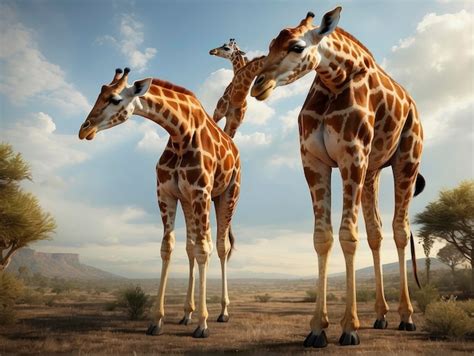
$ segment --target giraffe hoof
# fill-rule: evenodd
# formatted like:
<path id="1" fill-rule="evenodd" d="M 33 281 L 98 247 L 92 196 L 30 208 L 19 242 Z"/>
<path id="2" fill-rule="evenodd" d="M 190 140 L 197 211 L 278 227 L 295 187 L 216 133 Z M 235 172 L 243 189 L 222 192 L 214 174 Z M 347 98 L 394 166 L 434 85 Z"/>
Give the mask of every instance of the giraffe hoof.
<path id="1" fill-rule="evenodd" d="M 219 322 L 224 323 L 229 321 L 229 315 L 221 314 L 220 314 L 217 320 L 217 322 Z"/>
<path id="2" fill-rule="evenodd" d="M 146 335 L 153 336 L 161 335 L 163 332 L 163 328 L 158 326 L 157 324 L 150 324 L 146 332 Z"/>
<path id="3" fill-rule="evenodd" d="M 411 331 L 416 331 L 416 327 L 414 323 L 410 323 L 404 322 L 402 321 L 399 325 L 398 330 Z"/>
<path id="4" fill-rule="evenodd" d="M 360 340 L 358 335 L 356 331 L 353 331 L 348 333 L 344 332 L 343 333 L 340 338 L 339 341 L 339 343 L 341 346 L 358 345 L 360 344 Z"/>
<path id="5" fill-rule="evenodd" d="M 376 329 L 386 329 L 388 326 L 388 322 L 385 320 L 381 320 L 377 319 L 374 324 L 373 328 Z"/>
<path id="6" fill-rule="evenodd" d="M 207 328 L 203 329 L 199 326 L 198 326 L 193 333 L 193 338 L 207 338 L 209 335 L 209 329 Z"/>
<path id="7" fill-rule="evenodd" d="M 191 318 L 188 318 L 184 317 L 179 321 L 179 325 L 187 325 L 191 323 Z"/>
<path id="8" fill-rule="evenodd" d="M 324 330 L 323 330 L 318 334 L 316 334 L 311 331 L 306 338 L 303 343 L 304 347 L 324 348 L 328 344 L 326 335 Z"/>

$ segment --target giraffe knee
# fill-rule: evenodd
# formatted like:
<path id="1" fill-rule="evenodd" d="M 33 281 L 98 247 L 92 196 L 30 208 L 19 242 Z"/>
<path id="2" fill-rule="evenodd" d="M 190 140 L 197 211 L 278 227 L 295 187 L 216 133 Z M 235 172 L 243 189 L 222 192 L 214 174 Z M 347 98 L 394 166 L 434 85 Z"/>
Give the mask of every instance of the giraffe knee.
<path id="1" fill-rule="evenodd" d="M 316 231 L 314 234 L 313 238 L 314 248 L 317 254 L 320 255 L 324 255 L 328 254 L 332 247 L 334 238 L 333 237 L 332 232 L 328 231 Z"/>
<path id="2" fill-rule="evenodd" d="M 194 249 L 194 256 L 199 265 L 207 262 L 210 254 L 212 251 L 211 241 L 205 238 L 198 241 L 196 241 Z"/>
<path id="3" fill-rule="evenodd" d="M 381 233 L 380 230 L 376 229 L 378 230 L 368 230 L 367 235 L 368 243 L 371 250 L 380 250 L 381 246 L 381 243 L 383 238 Z"/>
<path id="4" fill-rule="evenodd" d="M 166 260 L 170 259 L 172 251 L 174 250 L 175 242 L 175 238 L 173 233 L 169 233 L 164 236 L 161 245 L 161 255 L 162 259 Z"/>
<path id="5" fill-rule="evenodd" d="M 219 258 L 222 259 L 226 257 L 231 249 L 230 242 L 227 238 L 220 238 L 218 239 L 217 240 L 217 250 Z"/>
<path id="6" fill-rule="evenodd" d="M 397 247 L 402 249 L 406 247 L 408 243 L 410 235 L 410 230 L 408 224 L 400 224 L 394 223 L 393 225 L 394 237 L 395 243 Z"/>
<path id="7" fill-rule="evenodd" d="M 188 239 L 186 245 L 186 251 L 189 259 L 194 259 L 194 246 L 195 246 L 194 242 L 190 239 Z"/>

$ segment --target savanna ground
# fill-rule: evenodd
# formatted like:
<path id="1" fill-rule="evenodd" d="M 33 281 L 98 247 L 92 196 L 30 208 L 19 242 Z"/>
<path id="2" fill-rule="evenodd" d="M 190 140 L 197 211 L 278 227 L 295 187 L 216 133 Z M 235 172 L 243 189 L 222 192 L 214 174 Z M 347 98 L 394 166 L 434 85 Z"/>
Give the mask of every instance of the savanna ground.
<path id="1" fill-rule="evenodd" d="M 417 332 L 402 332 L 397 330 L 398 323 L 397 302 L 389 302 L 391 310 L 388 315 L 388 330 L 375 330 L 371 328 L 374 321 L 373 301 L 358 303 L 361 326 L 359 333 L 361 345 L 351 347 L 341 347 L 336 344 L 340 335 L 339 322 L 346 306 L 342 300 L 343 288 L 328 291 L 333 294 L 328 304 L 329 315 L 331 324 L 328 331 L 329 346 L 322 350 L 303 348 L 302 343 L 309 331 L 309 322 L 314 306 L 313 302 L 305 301 L 309 297 L 306 291 L 313 288 L 315 282 L 307 281 L 230 280 L 230 322 L 221 324 L 215 321 L 220 312 L 220 285 L 218 280 L 210 280 L 208 288 L 209 327 L 211 335 L 208 339 L 194 339 L 190 336 L 196 326 L 195 322 L 187 326 L 179 325 L 182 314 L 186 280 L 171 280 L 168 288 L 166 308 L 165 331 L 163 335 L 152 337 L 144 335 L 149 320 L 130 321 L 120 308 L 112 309 L 109 304 L 116 298 L 112 291 L 93 292 L 76 290 L 42 304 L 34 303 L 17 305 L 18 322 L 9 326 L 0 326 L 0 355 L 41 353 L 46 354 L 61 353 L 72 354 L 172 354 L 242 352 L 249 354 L 273 353 L 292 354 L 323 352 L 334 354 L 365 353 L 379 355 L 384 353 L 405 355 L 422 354 L 474 354 L 474 341 L 451 341 L 431 338 L 423 330 L 423 315 L 417 311 L 414 316 L 417 327 Z M 143 289 L 149 293 L 157 291 L 156 283 L 142 282 Z M 259 295 L 262 300 L 267 293 L 271 298 L 268 302 L 257 301 Z"/>

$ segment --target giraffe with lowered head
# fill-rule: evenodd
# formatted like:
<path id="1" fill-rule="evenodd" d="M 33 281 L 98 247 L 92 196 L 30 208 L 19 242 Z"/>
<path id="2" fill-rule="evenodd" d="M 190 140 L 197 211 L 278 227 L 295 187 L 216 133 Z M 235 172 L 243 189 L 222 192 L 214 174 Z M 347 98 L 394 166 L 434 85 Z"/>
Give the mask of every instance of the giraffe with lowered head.
<path id="1" fill-rule="evenodd" d="M 233 245 L 233 238 L 230 232 L 230 225 L 240 191 L 240 160 L 238 150 L 231 138 L 224 133 L 207 114 L 194 94 L 186 89 L 159 79 L 148 78 L 134 82 L 130 87 L 127 83 L 129 69 L 126 68 L 122 76 L 122 70 L 118 69 L 111 83 L 103 86 L 95 104 L 79 131 L 79 139 L 92 140 L 98 132 L 123 123 L 133 114 L 142 116 L 162 126 L 170 135 L 167 145 L 156 167 L 157 177 L 157 196 L 164 229 L 164 234 L 161 246 L 162 267 L 157 307 L 153 322 L 147 330 L 147 335 L 158 335 L 163 332 L 164 302 L 170 259 L 175 243 L 174 227 L 177 203 L 181 203 L 185 218 L 187 234 L 186 249 L 189 258 L 190 274 L 187 299 L 185 311 L 189 317 L 194 310 L 194 262 L 198 264 L 200 278 L 199 313 L 199 323 L 193 334 L 194 338 L 205 338 L 210 334 L 207 325 L 208 313 L 206 303 L 206 276 L 209 259 L 212 249 L 210 218 L 211 200 L 215 203 L 217 222 L 217 249 L 221 264 L 222 274 L 222 312 L 220 317 L 227 317 L 228 298 L 226 265 Z"/>
<path id="2" fill-rule="evenodd" d="M 362 204 L 369 244 L 373 255 L 376 285 L 375 309 L 377 317 L 373 328 L 387 328 L 386 314 L 389 309 L 384 296 L 380 252 L 382 237 L 381 221 L 378 209 L 378 184 L 382 168 L 392 166 L 395 186 L 395 211 L 393 221 L 393 233 L 399 259 L 400 277 L 399 330 L 416 330 L 412 319 L 413 309 L 409 295 L 406 269 L 405 248 L 410 240 L 412 251 L 412 260 L 415 261 L 413 240 L 409 224 L 408 211 L 410 200 L 424 189 L 424 179 L 418 172 L 422 152 L 423 132 L 414 100 L 405 89 L 391 78 L 376 62 L 369 50 L 350 34 L 337 26 L 340 17 L 341 7 L 337 7 L 323 16 L 320 26 L 312 26 L 313 13 L 308 13 L 296 28 L 284 28 L 271 43 L 264 65 L 252 88 L 251 95 L 262 101 L 270 96 L 275 87 L 292 83 L 314 69 L 317 74 L 298 118 L 300 139 L 300 149 L 305 176 L 310 189 L 315 219 L 314 236 L 314 247 L 318 255 L 319 276 L 316 308 L 310 324 L 312 330 L 304 342 L 304 346 L 323 347 L 327 345 L 325 330 L 329 323 L 326 304 L 327 264 L 333 241 L 331 218 L 331 168 L 339 169 L 343 184 L 343 209 L 339 238 L 346 262 L 346 309 L 341 324 L 343 332 L 339 340 L 340 345 L 360 344 L 357 332 L 359 321 L 357 314 L 354 259 L 358 241 L 358 208 Z"/>

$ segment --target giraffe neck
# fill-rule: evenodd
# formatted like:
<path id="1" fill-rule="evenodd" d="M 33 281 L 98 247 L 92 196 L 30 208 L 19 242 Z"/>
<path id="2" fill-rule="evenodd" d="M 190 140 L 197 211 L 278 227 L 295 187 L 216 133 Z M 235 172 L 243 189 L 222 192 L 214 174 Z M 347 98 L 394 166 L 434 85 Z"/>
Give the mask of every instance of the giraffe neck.
<path id="1" fill-rule="evenodd" d="M 239 51 L 234 51 L 231 57 L 231 60 L 233 67 L 234 74 L 240 69 L 246 65 L 247 61 L 246 57 L 239 53 Z"/>
<path id="2" fill-rule="evenodd" d="M 156 123 L 164 128 L 169 134 L 173 142 L 180 144 L 189 140 L 195 130 L 196 126 L 197 120 L 191 120 L 191 114 L 197 105 L 195 98 L 189 95 L 175 92 L 171 89 L 162 87 L 161 85 L 152 84 L 147 94 L 139 98 L 139 103 L 136 104 L 134 114 L 142 116 Z"/>
<path id="3" fill-rule="evenodd" d="M 232 105 L 237 106 L 242 105 L 246 98 L 249 92 L 254 79 L 260 72 L 263 67 L 265 56 L 261 56 L 253 59 L 249 62 L 234 75 L 232 92 L 231 95 L 231 99 Z"/>
<path id="4" fill-rule="evenodd" d="M 357 41 L 347 35 L 343 32 L 337 30 L 335 32 L 321 41 L 317 49 L 320 60 L 316 70 L 318 76 L 322 82 L 331 92 L 336 93 L 344 87 L 349 80 L 354 78 L 358 74 L 366 73 L 371 68 L 375 68 L 375 62 L 371 54 Z"/>

